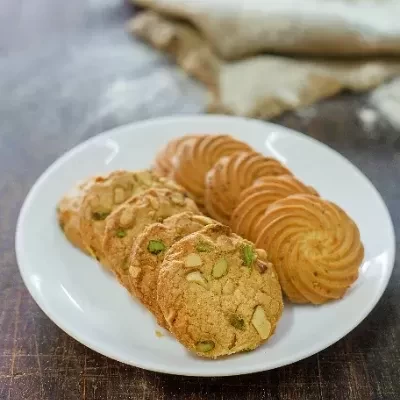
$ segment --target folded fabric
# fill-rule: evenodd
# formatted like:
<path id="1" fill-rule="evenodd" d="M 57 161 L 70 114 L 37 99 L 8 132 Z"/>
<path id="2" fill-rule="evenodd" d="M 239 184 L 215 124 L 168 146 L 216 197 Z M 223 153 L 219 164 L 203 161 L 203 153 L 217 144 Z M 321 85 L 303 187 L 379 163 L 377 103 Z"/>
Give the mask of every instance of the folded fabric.
<path id="1" fill-rule="evenodd" d="M 135 3 L 149 7 L 157 11 L 146 10 L 134 17 L 128 25 L 130 31 L 155 47 L 173 56 L 178 64 L 188 73 L 205 84 L 210 94 L 209 111 L 227 113 L 251 117 L 270 118 L 278 115 L 284 111 L 298 108 L 335 94 L 344 89 L 359 91 L 370 89 L 390 77 L 400 73 L 400 21 L 395 21 L 396 12 L 400 16 L 400 6 L 393 1 L 345 0 L 305 0 L 272 2 L 268 0 L 261 3 L 254 0 L 249 1 L 213 2 L 209 0 L 190 2 L 182 0 L 135 0 Z M 367 53 L 376 57 L 354 59 L 354 55 Z M 388 58 L 382 55 L 398 53 L 399 57 Z M 334 15 L 327 12 L 334 9 L 340 13 Z M 272 50 L 275 54 L 255 53 Z"/>

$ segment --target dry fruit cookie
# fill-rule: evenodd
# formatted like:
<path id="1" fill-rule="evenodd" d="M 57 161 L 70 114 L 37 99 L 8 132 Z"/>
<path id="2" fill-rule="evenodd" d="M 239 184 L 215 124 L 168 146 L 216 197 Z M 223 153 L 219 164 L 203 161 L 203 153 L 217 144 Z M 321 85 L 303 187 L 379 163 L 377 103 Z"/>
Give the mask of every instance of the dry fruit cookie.
<path id="1" fill-rule="evenodd" d="M 191 141 L 181 149 L 174 159 L 174 165 L 173 178 L 192 194 L 197 204 L 202 207 L 204 203 L 205 181 L 206 174 L 221 157 L 241 151 L 251 151 L 251 148 L 246 144 L 233 138 L 228 135 L 206 135 L 197 138 Z"/>
<path id="2" fill-rule="evenodd" d="M 157 281 L 160 266 L 169 247 L 182 238 L 205 227 L 206 225 L 216 223 L 211 218 L 191 212 L 185 212 L 168 217 L 163 223 L 156 223 L 149 226 L 138 236 L 132 249 L 130 258 L 129 277 L 130 284 L 129 288 L 133 293 L 155 316 L 160 326 L 167 328 L 164 318 L 157 302 Z"/>
<path id="3" fill-rule="evenodd" d="M 342 209 L 333 203 L 312 195 L 294 195 L 278 201 L 269 207 L 263 219 L 264 228 L 259 235 L 256 244 L 267 251 L 269 259 L 273 262 L 278 272 L 283 291 L 290 300 L 297 303 L 306 303 L 321 304 L 333 299 L 338 299 L 342 297 L 358 276 L 358 271 L 364 255 L 364 249 L 360 239 L 360 233 L 355 223 Z"/>
<path id="4" fill-rule="evenodd" d="M 62 197 L 57 206 L 57 218 L 60 226 L 68 240 L 75 246 L 87 254 L 90 254 L 83 241 L 80 230 L 79 214 L 83 199 L 87 191 L 94 182 L 94 178 L 90 178 L 80 182 Z"/>
<path id="5" fill-rule="evenodd" d="M 133 196 L 119 207 L 107 218 L 104 232 L 103 251 L 107 263 L 116 275 L 119 280 L 125 287 L 129 287 L 128 271 L 129 267 L 129 257 L 135 240 L 143 231 L 145 227 L 156 222 L 163 222 L 163 220 L 175 214 L 181 213 L 185 211 L 199 212 L 195 202 L 181 192 L 167 189 L 149 189 L 138 196 Z"/>
<path id="6" fill-rule="evenodd" d="M 150 171 L 145 170 L 133 172 L 120 170 L 113 172 L 104 177 L 99 177 L 95 178 L 95 182 L 87 192 L 83 199 L 80 214 L 80 230 L 86 246 L 97 260 L 106 265 L 102 249 L 102 244 L 106 217 L 116 208 L 128 199 L 133 195 L 141 193 L 151 187 L 170 188 L 183 189 L 178 187 L 175 183 L 165 178 L 162 178 Z"/>
<path id="7" fill-rule="evenodd" d="M 314 189 L 304 184 L 294 177 L 289 175 L 282 175 L 280 176 L 272 176 L 259 179 L 241 193 L 237 205 L 233 211 L 230 219 L 229 226 L 238 234 L 254 242 L 255 242 L 261 229 L 263 228 L 263 224 L 261 220 L 263 215 L 270 205 L 276 201 L 294 194 L 313 194 L 318 195 Z"/>
<path id="8" fill-rule="evenodd" d="M 232 212 L 237 204 L 242 191 L 250 186 L 256 179 L 268 176 L 291 175 L 291 172 L 277 160 L 252 151 L 236 153 L 219 159 L 210 170 L 207 174 L 206 178 L 205 199 L 205 206 L 207 211 L 210 216 L 225 224 L 229 224 Z"/>
<path id="9" fill-rule="evenodd" d="M 157 288 L 157 300 L 170 330 L 185 347 L 201 356 L 214 358 L 256 348 L 272 335 L 283 310 L 282 294 L 277 275 L 272 264 L 268 262 L 265 251 L 256 249 L 253 244 L 232 233 L 229 227 L 219 224 L 209 225 L 201 230 L 186 237 L 176 243 L 169 249 L 161 266 Z"/>
<path id="10" fill-rule="evenodd" d="M 171 140 L 160 150 L 156 156 L 154 163 L 153 170 L 161 176 L 169 177 L 172 173 L 173 169 L 173 159 L 181 150 L 183 146 L 193 139 L 202 136 L 200 135 L 187 135 Z"/>

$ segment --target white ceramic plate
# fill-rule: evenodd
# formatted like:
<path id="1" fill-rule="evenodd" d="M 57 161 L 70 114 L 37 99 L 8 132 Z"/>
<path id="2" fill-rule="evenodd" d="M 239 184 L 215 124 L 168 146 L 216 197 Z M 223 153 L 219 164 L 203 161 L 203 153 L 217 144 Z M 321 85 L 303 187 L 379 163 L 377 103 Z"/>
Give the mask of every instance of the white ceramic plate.
<path id="1" fill-rule="evenodd" d="M 295 362 L 328 347 L 357 326 L 373 308 L 381 296 L 388 282 L 393 267 L 395 243 L 393 226 L 387 209 L 379 194 L 366 177 L 344 158 L 324 145 L 299 133 L 273 124 L 239 118 L 215 116 L 194 116 L 188 117 L 158 119 L 119 128 L 98 136 L 74 148 L 50 166 L 33 187 L 22 208 L 16 232 L 16 251 L 21 274 L 29 291 L 42 310 L 63 330 L 82 343 L 96 351 L 116 360 L 150 370 L 183 375 L 204 376 L 220 376 L 241 374 L 267 370 Z M 349 213 L 359 226 L 365 247 L 365 258 L 359 279 L 343 299 L 320 307 L 287 305 L 274 337 L 255 351 L 214 361 L 201 359 L 190 354 L 171 336 L 158 337 L 154 331 L 160 330 L 152 316 L 119 285 L 116 280 L 93 261 L 71 246 L 64 237 L 56 221 L 55 206 L 60 197 L 78 180 L 87 176 L 103 174 L 119 168 L 138 169 L 150 166 L 157 150 L 171 138 L 188 133 L 215 133 L 225 132 L 247 142 L 260 152 L 275 157 L 287 165 L 300 179 L 316 188 L 321 195 L 337 203 Z"/>

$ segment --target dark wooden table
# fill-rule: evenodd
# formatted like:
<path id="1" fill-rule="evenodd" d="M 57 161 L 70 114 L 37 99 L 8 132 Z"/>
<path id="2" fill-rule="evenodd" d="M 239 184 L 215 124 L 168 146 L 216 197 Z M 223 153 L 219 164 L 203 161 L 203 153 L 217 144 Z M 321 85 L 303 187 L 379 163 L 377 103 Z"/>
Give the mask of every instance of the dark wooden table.
<path id="1" fill-rule="evenodd" d="M 344 339 L 317 355 L 293 365 L 268 372 L 239 377 L 206 379 L 163 375 L 123 365 L 97 354 L 75 341 L 55 326 L 34 303 L 23 284 L 17 268 L 14 249 L 14 233 L 20 207 L 29 189 L 45 168 L 64 152 L 89 137 L 116 126 L 160 115 L 203 112 L 204 93 L 199 87 L 184 76 L 162 56 L 130 38 L 124 31 L 123 23 L 132 15 L 132 8 L 118 0 L 1 0 L 0 5 L 0 386 L 0 399 L 64 400 L 87 399 L 268 399 L 345 400 L 400 399 L 400 265 L 398 259 L 390 283 L 381 301 L 364 322 Z M 384 197 L 392 214 L 398 238 L 400 233 L 400 134 L 383 121 L 372 133 L 364 129 L 355 112 L 366 102 L 365 97 L 345 94 L 318 105 L 315 113 L 286 114 L 275 122 L 303 131 L 326 143 L 343 154 L 364 171 Z"/>

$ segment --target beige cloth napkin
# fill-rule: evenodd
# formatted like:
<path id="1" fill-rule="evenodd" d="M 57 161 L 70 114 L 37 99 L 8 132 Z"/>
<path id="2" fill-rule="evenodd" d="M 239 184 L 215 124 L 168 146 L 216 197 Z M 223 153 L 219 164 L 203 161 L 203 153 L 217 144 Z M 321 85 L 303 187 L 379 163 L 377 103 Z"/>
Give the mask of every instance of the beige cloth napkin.
<path id="1" fill-rule="evenodd" d="M 392 76 L 400 74 L 400 2 L 389 0 L 263 0 L 195 0 L 134 0 L 134 2 L 149 8 L 132 19 L 127 27 L 131 32 L 157 48 L 171 55 L 185 71 L 205 84 L 210 94 L 209 111 L 227 113 L 251 117 L 270 118 L 278 115 L 284 111 L 298 108 L 335 94 L 344 89 L 362 91 L 372 88 Z"/>

